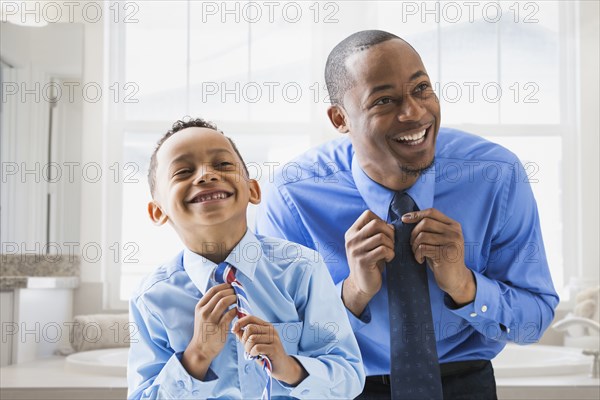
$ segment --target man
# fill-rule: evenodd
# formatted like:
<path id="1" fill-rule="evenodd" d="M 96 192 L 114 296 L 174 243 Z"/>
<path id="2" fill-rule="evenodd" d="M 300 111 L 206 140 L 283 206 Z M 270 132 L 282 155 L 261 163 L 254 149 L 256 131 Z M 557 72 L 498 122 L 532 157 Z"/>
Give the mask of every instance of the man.
<path id="1" fill-rule="evenodd" d="M 497 397 L 491 361 L 510 340 L 522 344 L 536 342 L 553 319 L 558 298 L 552 283 L 544 251 L 536 204 L 526 175 L 516 156 L 502 147 L 475 136 L 440 127 L 440 106 L 418 52 L 402 39 L 383 31 L 364 31 L 353 34 L 337 45 L 328 57 L 325 73 L 331 104 L 327 112 L 332 125 L 346 136 L 313 149 L 283 168 L 278 173 L 257 216 L 257 231 L 261 234 L 282 237 L 320 251 L 339 290 L 361 350 L 367 376 L 363 398 L 441 398 L 463 398 L 483 399 Z M 420 266 L 425 286 L 406 298 L 395 300 L 398 290 L 409 289 L 401 284 L 387 285 L 391 276 L 408 271 L 410 262 Z M 409 314 L 401 308 L 425 295 L 427 320 L 433 321 L 433 330 L 424 322 L 402 324 Z M 428 353 L 427 336 L 434 331 L 438 358 L 425 364 L 418 354 Z M 393 264 L 402 252 L 399 241 L 406 227 L 409 245 L 412 259 Z M 394 209 L 398 198 L 409 199 L 409 212 Z M 425 376 L 432 385 L 430 393 L 416 382 Z M 414 374 L 426 364 L 429 372 Z M 396 301 L 403 305 L 390 312 Z"/>

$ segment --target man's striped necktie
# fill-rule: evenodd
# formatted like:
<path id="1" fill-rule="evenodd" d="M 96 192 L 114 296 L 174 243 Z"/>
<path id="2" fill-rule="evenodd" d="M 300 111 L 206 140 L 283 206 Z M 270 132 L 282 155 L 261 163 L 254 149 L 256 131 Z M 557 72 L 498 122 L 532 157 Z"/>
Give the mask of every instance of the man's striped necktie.
<path id="1" fill-rule="evenodd" d="M 252 315 L 250 306 L 247 295 L 243 286 L 236 278 L 236 268 L 225 262 L 221 262 L 216 268 L 214 274 L 214 280 L 218 283 L 227 283 L 231 284 L 237 297 L 237 317 L 241 318 L 248 315 Z M 272 365 L 270 359 L 262 354 L 255 357 L 246 352 L 244 357 L 248 360 L 252 360 L 257 359 L 261 361 L 266 377 L 266 385 L 262 394 L 262 399 L 271 399 L 272 377 Z"/>

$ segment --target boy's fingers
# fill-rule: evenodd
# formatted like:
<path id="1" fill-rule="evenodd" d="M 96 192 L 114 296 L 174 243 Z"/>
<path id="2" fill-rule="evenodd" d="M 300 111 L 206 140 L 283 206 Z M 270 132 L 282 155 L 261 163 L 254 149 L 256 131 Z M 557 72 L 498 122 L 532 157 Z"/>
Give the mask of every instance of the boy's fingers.
<path id="1" fill-rule="evenodd" d="M 251 348 L 248 352 L 250 355 L 255 357 L 261 355 L 269 357 L 272 350 L 272 345 L 270 344 L 257 344 Z M 257 360 L 257 362 L 262 362 L 259 360 Z"/>
<path id="2" fill-rule="evenodd" d="M 246 342 L 251 335 L 256 335 L 269 334 L 270 330 L 270 326 L 259 325 L 255 324 L 248 324 L 243 331 L 242 337 L 241 338 L 242 342 Z"/>
<path id="3" fill-rule="evenodd" d="M 206 305 L 215 295 L 215 294 L 227 289 L 231 289 L 233 291 L 232 287 L 231 285 L 227 283 L 223 283 L 212 287 L 204 294 L 197 304 L 197 307 L 202 307 Z"/>
<path id="4" fill-rule="evenodd" d="M 261 354 L 266 354 L 263 352 L 257 351 L 256 348 L 262 346 L 269 346 L 273 343 L 273 339 L 270 335 L 266 334 L 254 334 L 249 337 L 244 343 L 244 348 L 246 352 L 254 356 Z M 252 352 L 255 351 L 255 353 Z"/>
<path id="5" fill-rule="evenodd" d="M 212 300 L 216 300 L 216 302 L 211 312 L 210 312 L 214 320 L 218 321 L 227 310 L 231 306 L 237 304 L 237 297 L 234 293 L 230 295 L 225 296 L 218 298 L 216 297 Z M 207 308 L 211 306 L 211 302 L 208 303 Z"/>
<path id="6" fill-rule="evenodd" d="M 252 315 L 248 315 L 248 316 L 243 317 L 236 321 L 234 328 L 236 330 L 243 330 L 246 326 L 250 324 L 263 325 L 267 324 L 266 322 L 257 317 Z"/>
<path id="7" fill-rule="evenodd" d="M 235 307 L 223 314 L 223 315 L 221 319 L 222 329 L 225 329 L 230 326 L 231 323 L 235 317 L 237 313 L 237 307 Z"/>

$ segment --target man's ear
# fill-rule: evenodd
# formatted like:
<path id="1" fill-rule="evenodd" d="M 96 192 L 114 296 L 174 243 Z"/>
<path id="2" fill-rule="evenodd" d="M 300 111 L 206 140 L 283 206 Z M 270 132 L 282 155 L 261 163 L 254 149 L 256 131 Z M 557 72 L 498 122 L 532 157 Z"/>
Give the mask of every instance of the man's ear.
<path id="1" fill-rule="evenodd" d="M 159 204 L 154 199 L 148 203 L 148 215 L 155 225 L 160 226 L 168 221 L 168 217 L 163 211 Z"/>
<path id="2" fill-rule="evenodd" d="M 332 105 L 327 109 L 327 114 L 332 124 L 337 131 L 341 133 L 348 133 L 349 129 L 347 123 L 347 117 L 344 110 L 341 106 L 337 105 Z"/>
<path id="3" fill-rule="evenodd" d="M 251 178 L 248 182 L 250 192 L 250 196 L 249 201 L 252 204 L 259 204 L 261 200 L 261 191 L 259 183 L 255 180 Z"/>

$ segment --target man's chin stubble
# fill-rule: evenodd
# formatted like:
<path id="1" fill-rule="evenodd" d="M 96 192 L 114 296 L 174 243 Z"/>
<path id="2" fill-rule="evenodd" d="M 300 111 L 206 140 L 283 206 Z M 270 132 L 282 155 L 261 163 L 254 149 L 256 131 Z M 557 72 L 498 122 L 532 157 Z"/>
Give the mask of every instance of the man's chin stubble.
<path id="1" fill-rule="evenodd" d="M 433 158 L 429 164 L 421 166 L 417 165 L 401 165 L 400 167 L 400 171 L 405 174 L 411 177 L 417 177 L 421 175 L 431 168 L 434 164 L 435 158 Z"/>

